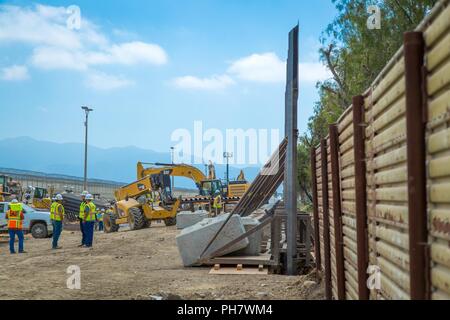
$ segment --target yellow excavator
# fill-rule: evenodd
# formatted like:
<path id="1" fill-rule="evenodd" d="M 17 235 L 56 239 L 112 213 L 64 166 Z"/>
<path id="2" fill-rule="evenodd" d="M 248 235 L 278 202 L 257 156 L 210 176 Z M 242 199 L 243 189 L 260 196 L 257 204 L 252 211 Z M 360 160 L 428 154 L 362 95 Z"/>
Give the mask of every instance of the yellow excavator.
<path id="1" fill-rule="evenodd" d="M 215 177 L 214 168 L 211 163 L 208 177 L 205 176 L 202 171 L 192 166 L 181 164 L 172 164 L 152 163 L 152 167 L 143 168 L 150 163 L 137 162 L 137 181 L 122 187 L 115 191 L 115 203 L 113 212 L 104 215 L 104 228 L 106 233 L 118 231 L 121 224 L 128 224 L 131 230 L 141 229 L 150 226 L 152 220 L 164 220 L 165 224 L 169 226 L 176 224 L 176 214 L 182 204 L 186 204 L 193 205 L 194 203 L 200 205 L 209 204 L 213 196 L 218 191 L 221 193 L 225 200 L 230 199 L 237 201 L 245 192 L 248 188 L 248 184 L 243 177 L 243 173 L 241 171 L 241 180 L 228 186 L 227 190 L 224 194 L 224 188 L 220 180 Z M 170 178 L 174 176 L 191 178 L 195 183 L 199 191 L 199 197 L 188 198 L 184 199 L 178 198 L 177 200 L 172 194 L 172 187 Z"/>
<path id="2" fill-rule="evenodd" d="M 147 163 L 139 162 L 137 164 L 137 178 L 140 179 L 146 176 L 160 172 L 163 170 L 169 170 L 171 176 L 185 177 L 192 179 L 195 183 L 201 196 L 214 196 L 218 190 L 224 198 L 229 197 L 229 198 L 240 197 L 247 191 L 249 184 L 245 179 L 242 169 L 236 181 L 232 181 L 227 185 L 223 185 L 221 180 L 216 178 L 214 165 L 210 162 L 208 169 L 208 177 L 206 177 L 202 171 L 193 166 L 182 164 Z M 152 165 L 152 167 L 145 168 L 144 165 Z"/>

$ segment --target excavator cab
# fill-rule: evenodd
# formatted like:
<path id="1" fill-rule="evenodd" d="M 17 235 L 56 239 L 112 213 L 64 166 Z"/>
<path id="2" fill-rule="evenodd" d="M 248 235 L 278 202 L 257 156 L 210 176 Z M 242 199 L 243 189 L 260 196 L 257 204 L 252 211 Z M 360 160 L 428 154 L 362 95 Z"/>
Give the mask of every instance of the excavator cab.
<path id="1" fill-rule="evenodd" d="M 209 180 L 201 181 L 200 186 L 200 195 L 205 196 L 213 196 L 218 190 L 222 195 L 223 190 L 223 186 L 221 181 L 217 179 L 213 180 Z"/>
<path id="2" fill-rule="evenodd" d="M 170 205 L 172 204 L 177 200 L 173 198 L 170 172 L 166 172 L 164 171 L 158 174 L 154 174 L 150 176 L 151 180 L 152 188 L 154 190 L 158 190 L 160 195 L 160 199 L 163 204 L 166 205 Z"/>

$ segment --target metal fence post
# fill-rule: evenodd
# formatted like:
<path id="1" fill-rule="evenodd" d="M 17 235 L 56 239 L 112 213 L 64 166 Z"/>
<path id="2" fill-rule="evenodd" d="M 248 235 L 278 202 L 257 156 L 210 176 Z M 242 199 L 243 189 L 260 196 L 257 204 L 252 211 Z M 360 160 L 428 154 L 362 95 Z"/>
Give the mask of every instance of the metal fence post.
<path id="1" fill-rule="evenodd" d="M 425 120 L 423 116 L 423 95 L 422 70 L 424 63 L 424 52 L 425 48 L 423 36 L 421 32 L 407 32 L 404 36 L 404 43 L 406 94 L 407 151 L 408 181 L 408 201 L 409 235 L 410 273 L 410 296 L 412 300 L 420 300 L 427 299 L 426 277 L 428 273 L 426 257 L 427 231 L 426 177 L 425 140 Z"/>
<path id="2" fill-rule="evenodd" d="M 317 180 L 316 165 L 316 150 L 313 146 L 311 149 L 311 172 L 312 188 L 313 206 L 314 240 L 315 259 L 317 272 L 321 269 L 320 241 L 319 227 L 318 206 Z"/>
<path id="3" fill-rule="evenodd" d="M 335 243 L 336 270 L 337 286 L 337 294 L 339 300 L 345 300 L 345 278 L 344 267 L 343 244 L 343 239 L 342 222 L 341 218 L 342 214 L 341 209 L 340 181 L 339 164 L 339 151 L 338 128 L 336 124 L 334 124 L 329 126 L 330 147 L 331 165 L 333 204 Z"/>
<path id="4" fill-rule="evenodd" d="M 329 212 L 328 185 L 328 166 L 327 147 L 327 143 L 325 138 L 321 142 L 321 156 L 322 188 L 322 197 L 323 219 L 323 229 L 324 251 L 324 258 L 325 291 L 325 295 L 326 299 L 330 300 L 332 299 L 331 280 L 331 265 L 330 242 L 330 235 Z"/>
<path id="5" fill-rule="evenodd" d="M 298 271 L 297 250 L 297 195 L 297 151 L 298 131 L 297 127 L 298 89 L 298 37 L 299 27 L 298 25 L 289 32 L 289 46 L 287 66 L 287 76 L 285 98 L 285 134 L 288 139 L 288 144 L 286 153 L 284 183 L 284 198 L 285 210 L 287 215 L 286 228 L 286 233 L 287 247 L 286 251 L 287 261 L 287 274 L 292 275 L 296 275 Z"/>
<path id="6" fill-rule="evenodd" d="M 363 96 L 355 96 L 353 99 L 353 119 L 354 141 L 355 178 L 355 197 L 356 213 L 357 245 L 358 286 L 358 294 L 360 300 L 369 300 L 369 291 L 366 283 L 368 262 L 367 216 L 366 189 L 366 174 L 365 151 L 365 131 L 364 108 L 364 100 Z"/>

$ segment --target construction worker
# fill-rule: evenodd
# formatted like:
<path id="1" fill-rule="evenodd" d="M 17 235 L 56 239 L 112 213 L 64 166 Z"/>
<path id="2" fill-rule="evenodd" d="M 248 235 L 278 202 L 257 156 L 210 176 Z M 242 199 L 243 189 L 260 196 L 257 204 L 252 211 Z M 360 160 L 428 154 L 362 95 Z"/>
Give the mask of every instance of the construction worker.
<path id="1" fill-rule="evenodd" d="M 15 236 L 17 235 L 19 243 L 19 248 L 18 253 L 25 253 L 24 248 L 24 238 L 22 229 L 23 227 L 24 214 L 23 213 L 22 205 L 17 199 L 13 199 L 10 203 L 8 213 L 7 211 L 6 216 L 8 223 L 8 228 L 10 239 L 9 243 L 10 247 L 10 253 L 15 255 L 14 241 L 15 243 Z"/>
<path id="2" fill-rule="evenodd" d="M 216 217 L 219 214 L 222 208 L 222 199 L 221 195 L 219 191 L 216 191 L 214 197 L 213 206 L 215 213 Z"/>
<path id="3" fill-rule="evenodd" d="M 101 210 L 97 212 L 97 217 L 98 231 L 103 231 L 103 217 L 105 213 L 105 209 L 103 207 Z"/>
<path id="4" fill-rule="evenodd" d="M 93 202 L 93 197 L 90 193 L 85 196 L 85 205 L 83 217 L 83 227 L 85 235 L 85 240 L 84 247 L 90 248 L 92 247 L 94 232 L 94 226 L 96 219 L 96 207 L 94 203 Z"/>
<path id="5" fill-rule="evenodd" d="M 106 209 L 106 214 L 113 214 L 113 206 L 111 206 Z"/>
<path id="6" fill-rule="evenodd" d="M 50 214 L 51 212 L 50 217 L 52 221 L 53 227 L 53 234 L 52 249 L 57 250 L 55 249 L 60 249 L 62 248 L 58 246 L 58 241 L 62 231 L 65 212 L 65 210 L 63 204 L 62 205 L 63 198 L 61 194 L 57 194 L 54 199 L 56 200 L 51 204 Z"/>
<path id="7" fill-rule="evenodd" d="M 84 246 L 86 241 L 86 237 L 84 229 L 84 225 L 83 220 L 86 203 L 85 198 L 87 194 L 90 194 L 86 191 L 83 191 L 81 194 L 81 201 L 79 212 L 80 230 L 82 234 L 82 238 L 81 243 L 79 246 L 79 247 L 83 247 Z"/>

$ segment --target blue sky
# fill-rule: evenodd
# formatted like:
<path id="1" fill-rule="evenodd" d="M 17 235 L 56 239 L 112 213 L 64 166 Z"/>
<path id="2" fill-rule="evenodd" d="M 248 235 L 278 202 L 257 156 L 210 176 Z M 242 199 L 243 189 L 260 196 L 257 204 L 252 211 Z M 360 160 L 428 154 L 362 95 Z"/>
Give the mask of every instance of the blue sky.
<path id="1" fill-rule="evenodd" d="M 317 51 L 319 35 L 334 18 L 336 11 L 330 0 L 308 1 L 225 0 L 155 1 L 128 0 L 124 1 L 0 1 L 0 119 L 0 138 L 27 136 L 55 142 L 83 142 L 83 115 L 79 106 L 88 105 L 95 109 L 91 116 L 90 144 L 105 148 L 131 145 L 147 149 L 166 152 L 173 143 L 170 138 L 173 131 L 180 128 L 193 129 L 194 121 L 202 120 L 204 128 L 233 129 L 283 129 L 284 109 L 284 65 L 287 54 L 287 33 L 298 21 L 300 25 L 300 72 L 299 129 L 304 131 L 315 102 L 318 98 L 314 82 L 329 77 L 328 71 L 319 64 Z M 66 25 L 68 15 L 65 8 L 76 4 L 81 10 L 81 30 L 69 30 Z"/>

